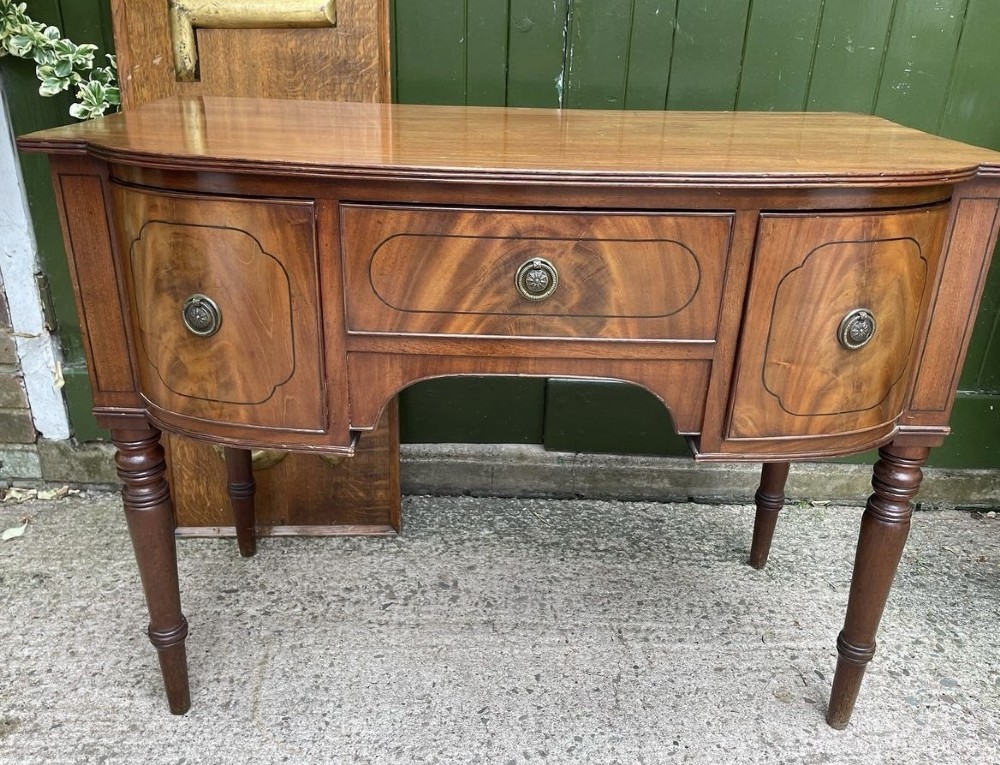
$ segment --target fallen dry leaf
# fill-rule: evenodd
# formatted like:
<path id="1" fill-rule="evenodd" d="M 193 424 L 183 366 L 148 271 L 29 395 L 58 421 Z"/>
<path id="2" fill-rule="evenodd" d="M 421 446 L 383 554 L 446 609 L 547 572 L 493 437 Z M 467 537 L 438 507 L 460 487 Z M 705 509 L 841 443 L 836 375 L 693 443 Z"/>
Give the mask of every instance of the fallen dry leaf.
<path id="1" fill-rule="evenodd" d="M 16 487 L 12 487 L 7 492 L 3 501 L 13 503 L 15 504 L 24 502 L 28 500 L 36 498 L 37 494 L 37 490 L 33 489 L 24 489 Z"/>
<path id="2" fill-rule="evenodd" d="M 12 527 L 5 530 L 0 535 L 0 541 L 7 541 L 24 535 L 28 525 L 28 521 L 24 519 L 24 522 L 19 526 Z"/>
<path id="3" fill-rule="evenodd" d="M 62 486 L 57 488 L 37 491 L 37 499 L 46 500 L 60 499 L 70 494 L 71 489 L 67 486 Z"/>

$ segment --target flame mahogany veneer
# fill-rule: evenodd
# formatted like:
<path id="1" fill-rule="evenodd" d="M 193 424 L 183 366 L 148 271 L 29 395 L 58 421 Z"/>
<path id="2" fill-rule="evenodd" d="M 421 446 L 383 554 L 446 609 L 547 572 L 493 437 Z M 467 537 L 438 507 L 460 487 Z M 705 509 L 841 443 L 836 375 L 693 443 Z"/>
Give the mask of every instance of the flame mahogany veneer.
<path id="1" fill-rule="evenodd" d="M 190 704 L 169 494 L 157 434 L 162 429 L 229 446 L 230 488 L 239 518 L 252 517 L 253 488 L 240 455 L 251 446 L 347 455 L 396 392 L 417 380 L 448 375 L 528 375 L 618 379 L 644 386 L 661 400 L 698 460 L 764 461 L 751 563 L 764 566 L 790 460 L 881 448 L 860 537 L 827 721 L 838 728 L 849 721 L 905 540 L 925 457 L 943 438 L 1000 219 L 1000 155 L 910 130 L 873 117 L 839 114 L 643 113 L 407 106 L 198 97 L 158 101 L 125 114 L 23 137 L 21 149 L 49 153 L 95 395 L 95 413 L 115 439 L 126 510 L 171 710 L 182 714 Z"/>

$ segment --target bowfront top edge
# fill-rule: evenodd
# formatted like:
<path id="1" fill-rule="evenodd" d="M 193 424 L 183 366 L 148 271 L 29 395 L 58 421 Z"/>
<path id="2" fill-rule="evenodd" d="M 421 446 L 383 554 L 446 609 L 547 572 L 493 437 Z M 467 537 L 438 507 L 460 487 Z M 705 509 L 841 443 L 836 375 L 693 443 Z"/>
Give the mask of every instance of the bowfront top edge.
<path id="1" fill-rule="evenodd" d="M 900 126 L 877 117 L 842 113 L 601 111 L 289 101 L 211 97 L 176 97 L 100 119 L 33 133 L 18 140 L 22 151 L 91 155 L 107 161 L 165 169 L 204 170 L 342 178 L 402 178 L 537 183 L 541 182 L 660 185 L 694 184 L 732 186 L 865 185 L 911 185 L 960 182 L 976 175 L 1000 176 L 1000 154 Z"/>

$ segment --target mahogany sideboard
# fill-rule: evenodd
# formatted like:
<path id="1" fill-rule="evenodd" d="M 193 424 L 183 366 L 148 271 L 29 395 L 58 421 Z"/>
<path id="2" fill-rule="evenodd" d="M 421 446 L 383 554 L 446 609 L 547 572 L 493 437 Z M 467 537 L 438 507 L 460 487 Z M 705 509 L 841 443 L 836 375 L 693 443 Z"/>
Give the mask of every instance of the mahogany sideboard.
<path id="1" fill-rule="evenodd" d="M 230 490 L 244 554 L 253 548 L 253 484 L 247 456 L 251 447 L 348 454 L 396 392 L 418 380 L 447 375 L 529 375 L 618 379 L 640 385 L 663 401 L 678 432 L 688 436 L 695 459 L 763 462 L 750 563 L 764 566 L 790 460 L 881 449 L 863 519 L 827 720 L 835 728 L 847 726 L 905 541 L 923 461 L 943 438 L 1000 219 L 1000 154 L 937 138 L 872 117 L 843 114 L 606 112 L 417 106 L 191 97 L 155 102 L 127 113 L 22 137 L 22 150 L 49 153 L 100 422 L 112 432 L 130 529 L 171 711 L 183 714 L 190 706 L 169 489 L 158 439 L 162 429 L 226 446 Z"/>

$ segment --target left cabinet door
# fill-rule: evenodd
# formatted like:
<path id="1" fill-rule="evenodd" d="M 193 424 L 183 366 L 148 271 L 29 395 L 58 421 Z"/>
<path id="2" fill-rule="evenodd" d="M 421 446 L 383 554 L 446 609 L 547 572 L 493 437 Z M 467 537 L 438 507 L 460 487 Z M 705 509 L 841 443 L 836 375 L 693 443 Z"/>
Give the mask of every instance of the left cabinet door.
<path id="1" fill-rule="evenodd" d="M 141 391 L 155 417 L 179 430 L 213 436 L 213 424 L 283 431 L 322 432 L 326 427 L 314 204 L 307 201 L 233 199 L 169 193 L 115 186 L 113 192 L 120 249 L 129 299 Z"/>

